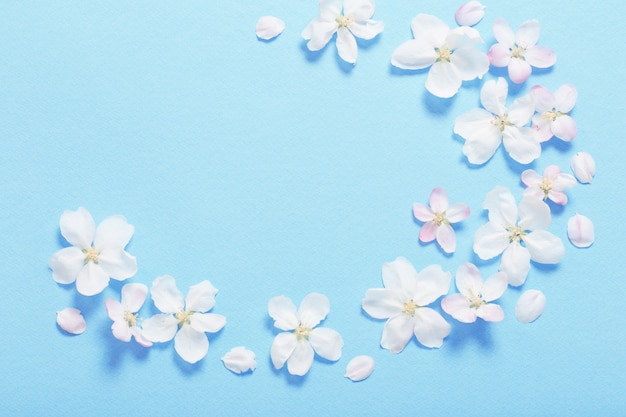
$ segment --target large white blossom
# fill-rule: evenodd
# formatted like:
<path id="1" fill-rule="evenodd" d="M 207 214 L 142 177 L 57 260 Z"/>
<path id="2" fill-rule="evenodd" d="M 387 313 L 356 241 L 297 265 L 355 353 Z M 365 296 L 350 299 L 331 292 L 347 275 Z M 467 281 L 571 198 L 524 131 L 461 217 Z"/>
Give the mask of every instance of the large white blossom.
<path id="1" fill-rule="evenodd" d="M 449 291 L 451 274 L 443 271 L 439 265 L 431 265 L 425 268 L 418 273 L 407 259 L 399 257 L 392 262 L 383 264 L 382 271 L 382 279 L 385 288 L 368 289 L 362 303 L 362 308 L 372 317 L 379 319 L 386 319 L 381 340 L 381 346 L 393 353 L 398 353 L 402 351 L 414 335 L 421 344 L 430 348 L 438 348 L 443 344 L 443 340 L 450 332 L 450 325 L 438 312 L 427 306 Z"/>
<path id="2" fill-rule="evenodd" d="M 454 132 L 466 140 L 462 150 L 471 164 L 482 164 L 488 161 L 494 154 L 502 141 L 505 149 L 514 160 L 522 164 L 528 164 L 540 156 L 541 152 L 541 146 L 530 127 L 525 126 L 529 123 L 534 112 L 533 98 L 529 95 L 516 99 L 507 110 L 506 103 L 508 92 L 508 85 L 505 79 L 500 77 L 496 80 L 487 81 L 481 89 L 480 98 L 483 109 L 473 109 L 457 117 L 454 126 Z"/>
<path id="3" fill-rule="evenodd" d="M 548 68 L 552 66 L 556 63 L 556 54 L 550 49 L 536 45 L 540 34 L 540 26 L 538 20 L 530 20 L 523 23 L 518 29 L 515 34 L 504 19 L 499 18 L 494 21 L 493 28 L 493 32 L 494 36 L 498 42 L 491 47 L 488 54 L 491 65 L 498 67 L 508 67 L 509 78 L 515 83 L 519 84 L 527 80 L 532 71 L 532 67 L 541 68 Z"/>
<path id="4" fill-rule="evenodd" d="M 317 51 L 323 48 L 337 32 L 336 45 L 339 56 L 345 61 L 353 64 L 357 62 L 358 48 L 355 36 L 362 39 L 369 40 L 373 38 L 383 31 L 384 27 L 383 22 L 371 20 L 375 10 L 375 0 L 344 0 L 342 9 L 342 0 L 319 0 L 319 16 L 313 19 L 302 32 L 303 37 L 307 41 L 307 48 L 312 51 Z"/>
<path id="5" fill-rule="evenodd" d="M 114 299 L 109 299 L 105 300 L 105 305 L 108 317 L 113 321 L 111 328 L 114 337 L 122 341 L 129 342 L 133 336 L 137 343 L 145 347 L 149 347 L 153 344 L 143 336 L 141 328 L 138 324 L 138 315 L 137 313 L 143 304 L 146 298 L 148 290 L 144 284 L 138 283 L 131 283 L 123 286 L 121 292 L 121 302 Z"/>
<path id="6" fill-rule="evenodd" d="M 281 369 L 286 361 L 288 372 L 293 375 L 303 376 L 310 370 L 315 354 L 330 361 L 337 361 L 341 356 L 344 343 L 340 333 L 330 328 L 317 327 L 319 323 L 325 319 L 329 312 L 330 306 L 329 300 L 325 295 L 317 293 L 310 293 L 302 301 L 298 309 L 288 297 L 284 296 L 273 297 L 268 304 L 268 311 L 270 316 L 274 321 L 274 327 L 284 331 L 276 335 L 271 347 L 271 359 L 275 369 Z"/>
<path id="7" fill-rule="evenodd" d="M 573 85 L 565 84 L 558 88 L 554 94 L 544 87 L 538 85 L 531 88 L 530 93 L 534 99 L 536 113 L 532 118 L 533 128 L 537 137 L 540 142 L 545 142 L 554 136 L 564 141 L 571 141 L 577 136 L 577 127 L 574 119 L 569 114 L 575 105 L 577 97 L 577 90 Z"/>
<path id="8" fill-rule="evenodd" d="M 412 21 L 411 26 L 414 38 L 401 44 L 393 53 L 391 61 L 392 65 L 402 69 L 415 70 L 430 68 L 425 85 L 426 89 L 433 95 L 443 98 L 450 98 L 457 93 L 463 81 L 467 81 L 482 77 L 489 70 L 489 58 L 483 53 L 474 47 L 483 40 L 475 29 L 465 26 L 452 29 L 437 17 L 426 14 L 418 14 Z"/>
<path id="9" fill-rule="evenodd" d="M 215 295 L 218 291 L 207 279 L 190 287 L 186 299 L 177 287 L 173 277 L 165 275 L 155 279 L 151 288 L 152 299 L 155 305 L 163 314 L 158 314 L 145 320 L 143 324 L 143 335 L 152 342 L 167 342 L 174 338 L 174 345 L 176 351 L 182 359 L 190 363 L 194 363 L 202 359 L 207 354 L 209 347 L 209 342 L 205 332 L 215 333 L 221 330 L 226 323 L 226 319 L 222 314 L 206 313 L 215 306 Z"/>
<path id="10" fill-rule="evenodd" d="M 529 169 L 522 172 L 521 177 L 522 181 L 527 187 L 523 195 L 530 195 L 545 200 L 549 199 L 557 204 L 563 205 L 567 204 L 568 198 L 564 191 L 576 185 L 576 180 L 571 174 L 562 173 L 560 168 L 556 165 L 550 165 L 544 169 L 543 175 L 539 175 L 536 171 Z"/>
<path id="11" fill-rule="evenodd" d="M 137 265 L 136 258 L 127 253 L 124 249 L 130 240 L 134 232 L 134 227 L 128 223 L 123 216 L 117 215 L 105 218 L 97 227 L 90 213 L 84 207 L 80 207 L 75 211 L 68 210 L 63 213 L 60 220 L 60 228 L 62 236 L 73 246 L 64 248 L 56 252 L 49 260 L 49 266 L 52 270 L 53 279 L 57 282 L 63 284 L 70 284 L 75 281 L 77 290 L 81 294 L 89 296 L 102 292 L 108 285 L 110 278 L 122 281 L 135 275 L 137 271 Z"/>
<path id="12" fill-rule="evenodd" d="M 488 211 L 489 221 L 478 229 L 475 235 L 473 250 L 482 259 L 490 259 L 502 254 L 500 265 L 500 271 L 505 272 L 510 285 L 519 286 L 524 283 L 530 268 L 530 261 L 546 264 L 557 264 L 563 256 L 565 250 L 562 240 L 546 230 L 551 221 L 549 206 L 543 201 L 532 196 L 524 196 L 518 206 L 511 192 L 506 187 L 498 186 L 487 194 L 482 207 Z"/>

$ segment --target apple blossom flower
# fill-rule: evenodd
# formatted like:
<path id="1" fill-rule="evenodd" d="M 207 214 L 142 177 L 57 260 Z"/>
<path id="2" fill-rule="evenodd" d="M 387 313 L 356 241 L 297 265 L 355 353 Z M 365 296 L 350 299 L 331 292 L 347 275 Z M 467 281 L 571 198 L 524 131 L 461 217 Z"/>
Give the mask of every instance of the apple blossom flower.
<path id="1" fill-rule="evenodd" d="M 227 369 L 236 374 L 241 374 L 250 371 L 254 371 L 256 368 L 255 353 L 241 346 L 232 349 L 225 355 L 221 359 Z"/>
<path id="2" fill-rule="evenodd" d="M 505 272 L 510 285 L 519 286 L 524 283 L 530 268 L 530 261 L 546 264 L 557 264 L 563 256 L 565 250 L 562 240 L 546 230 L 551 221 L 550 210 L 547 204 L 541 200 L 531 196 L 524 196 L 517 207 L 514 197 L 508 189 L 502 186 L 498 186 L 489 192 L 483 204 L 483 208 L 488 210 L 489 221 L 478 229 L 475 235 L 473 250 L 483 260 L 490 259 L 502 254 L 500 265 L 500 271 Z"/>
<path id="3" fill-rule="evenodd" d="M 440 265 L 430 265 L 417 273 L 412 264 L 406 258 L 399 257 L 392 262 L 384 263 L 382 269 L 382 279 L 385 288 L 368 289 L 362 302 L 362 308 L 372 317 L 378 319 L 387 319 L 382 333 L 381 346 L 394 354 L 402 351 L 414 335 L 421 344 L 430 348 L 437 348 L 441 346 L 445 337 L 450 333 L 450 326 L 438 312 L 427 306 L 449 291 L 451 276 L 449 272 L 444 272 Z"/>
<path id="4" fill-rule="evenodd" d="M 167 342 L 174 338 L 174 347 L 179 356 L 184 360 L 190 363 L 195 363 L 205 357 L 208 351 L 209 345 L 205 332 L 215 333 L 221 330 L 226 323 L 226 319 L 222 314 L 206 313 L 215 306 L 215 295 L 218 291 L 207 279 L 191 287 L 185 299 L 177 287 L 173 277 L 165 275 L 155 278 L 151 288 L 152 299 L 155 305 L 162 313 L 147 319 L 143 322 L 143 336 L 153 342 Z"/>
<path id="5" fill-rule="evenodd" d="M 330 361 L 337 361 L 341 356 L 344 343 L 342 337 L 337 331 L 328 328 L 316 327 L 328 315 L 330 308 L 329 300 L 326 296 L 318 293 L 310 293 L 302 301 L 298 310 L 289 297 L 281 296 L 273 297 L 268 304 L 268 311 L 270 316 L 274 321 L 274 327 L 285 331 L 276 335 L 271 346 L 271 359 L 275 369 L 281 369 L 287 361 L 288 372 L 293 375 L 303 376 L 310 370 L 315 354 Z"/>
<path id="6" fill-rule="evenodd" d="M 57 312 L 56 321 L 60 328 L 68 333 L 76 335 L 81 334 L 86 330 L 87 325 L 82 314 L 80 310 L 75 308 L 69 307 Z"/>
<path id="7" fill-rule="evenodd" d="M 346 62 L 356 64 L 358 48 L 355 36 L 362 39 L 368 40 L 372 39 L 382 32 L 384 28 L 383 22 L 371 20 L 375 10 L 375 0 L 344 0 L 342 12 L 342 0 L 319 0 L 319 16 L 313 19 L 302 32 L 302 36 L 307 41 L 307 48 L 312 51 L 317 51 L 325 47 L 335 33 L 337 33 L 336 45 L 339 56 Z"/>
<path id="8" fill-rule="evenodd" d="M 469 323 L 475 322 L 478 316 L 486 321 L 495 322 L 502 321 L 504 317 L 504 313 L 500 305 L 489 303 L 501 297 L 507 288 L 508 284 L 506 274 L 502 272 L 498 272 L 490 277 L 484 282 L 478 269 L 473 263 L 464 263 L 457 270 L 455 283 L 459 293 L 446 296 L 441 302 L 442 309 L 460 322 Z"/>
<path id="9" fill-rule="evenodd" d="M 594 241 L 594 226 L 591 220 L 585 216 L 577 213 L 568 220 L 567 231 L 568 236 L 573 245 L 580 248 L 585 248 L 591 246 Z"/>
<path id="10" fill-rule="evenodd" d="M 148 290 L 144 284 L 138 283 L 131 283 L 123 286 L 121 292 L 121 303 L 114 299 L 109 299 L 105 300 L 105 305 L 109 318 L 114 321 L 111 329 L 114 337 L 122 341 L 129 342 L 133 336 L 137 343 L 145 347 L 152 346 L 152 343 L 143 336 L 141 328 L 138 325 L 139 318 L 137 313 L 143 304 L 146 298 Z"/>
<path id="11" fill-rule="evenodd" d="M 282 33 L 285 27 L 285 23 L 280 19 L 273 16 L 261 16 L 257 22 L 256 27 L 256 34 L 259 39 L 265 40 L 269 40 L 274 38 Z"/>
<path id="12" fill-rule="evenodd" d="M 62 236 L 73 246 L 64 248 L 56 252 L 49 260 L 49 266 L 52 270 L 53 279 L 57 282 L 63 284 L 69 284 L 75 281 L 77 290 L 81 294 L 89 296 L 100 293 L 108 285 L 110 278 L 122 281 L 135 275 L 137 271 L 137 265 L 136 258 L 128 254 L 124 249 L 133 235 L 134 227 L 128 223 L 124 217 L 119 215 L 108 217 L 101 222 L 96 229 L 95 223 L 90 213 L 84 207 L 80 207 L 75 211 L 66 210 L 62 215 L 60 221 L 60 228 Z"/>
<path id="13" fill-rule="evenodd" d="M 568 142 L 574 139 L 577 133 L 577 127 L 574 119 L 569 114 L 575 105 L 577 97 L 577 91 L 575 87 L 569 84 L 565 84 L 558 88 L 554 94 L 547 89 L 539 85 L 532 87 L 530 93 L 534 99 L 536 113 L 532 118 L 533 128 L 537 137 L 540 142 L 545 142 L 554 136 L 564 141 Z"/>
<path id="14" fill-rule="evenodd" d="M 532 71 L 531 67 L 542 68 L 548 68 L 552 66 L 556 63 L 556 54 L 550 49 L 536 45 L 540 32 L 540 26 L 538 20 L 529 20 L 525 22 L 520 26 L 515 34 L 504 19 L 499 18 L 494 21 L 493 28 L 494 36 L 498 42 L 492 46 L 488 52 L 490 63 L 495 67 L 508 67 L 508 71 L 509 77 L 514 83 L 519 84 L 527 80 Z"/>
<path id="15" fill-rule="evenodd" d="M 519 298 L 516 304 L 515 313 L 517 320 L 523 323 L 530 323 L 536 320 L 544 311 L 546 303 L 546 298 L 542 291 L 531 289 L 524 292 Z"/>
<path id="16" fill-rule="evenodd" d="M 578 152 L 571 158 L 571 168 L 575 176 L 580 183 L 591 183 L 595 174 L 596 169 L 596 165 L 594 160 L 589 153 L 585 152 Z"/>
<path id="17" fill-rule="evenodd" d="M 568 198 L 564 191 L 576 185 L 576 181 L 574 177 L 566 173 L 562 173 L 560 167 L 553 165 L 546 167 L 542 176 L 533 170 L 529 169 L 522 172 L 521 177 L 522 181 L 527 187 L 523 195 L 530 195 L 545 200 L 549 199 L 555 203 L 561 205 L 566 205 Z"/>
<path id="18" fill-rule="evenodd" d="M 480 99 L 484 109 L 473 109 L 457 117 L 454 126 L 454 132 L 466 140 L 462 150 L 471 164 L 482 164 L 490 160 L 502 141 L 506 150 L 513 159 L 522 164 L 528 164 L 540 156 L 541 152 L 541 146 L 530 127 L 525 126 L 530 120 L 534 112 L 533 98 L 529 95 L 516 99 L 507 110 L 505 106 L 508 93 L 508 83 L 500 76 L 497 80 L 487 81 L 481 89 Z"/>
<path id="19" fill-rule="evenodd" d="M 420 203 L 415 203 L 413 207 L 413 211 L 415 218 L 425 223 L 420 230 L 419 239 L 423 242 L 432 242 L 435 238 L 443 250 L 447 253 L 453 253 L 456 248 L 456 239 L 454 230 L 450 224 L 459 222 L 465 219 L 471 214 L 468 206 L 462 203 L 457 203 L 450 206 L 448 196 L 443 188 L 438 187 L 432 190 L 430 197 L 430 207 Z"/>
<path id="20" fill-rule="evenodd" d="M 485 6 L 480 3 L 480 1 L 472 0 L 465 3 L 456 10 L 455 16 L 455 20 L 459 26 L 472 26 L 477 24 L 483 19 Z"/>
<path id="21" fill-rule="evenodd" d="M 483 41 L 475 28 L 463 27 L 452 29 L 437 17 L 426 14 L 418 14 L 412 21 L 411 26 L 414 38 L 401 44 L 392 54 L 391 64 L 399 68 L 409 70 L 418 70 L 430 67 L 425 86 L 430 93 L 441 98 L 450 98 L 457 93 L 463 81 L 467 81 L 482 77 L 489 70 L 489 61 L 487 55 L 475 48 L 476 44 Z"/>
<path id="22" fill-rule="evenodd" d="M 346 372 L 344 376 L 354 382 L 358 382 L 363 380 L 369 377 L 372 373 L 374 369 L 374 359 L 370 356 L 364 355 L 360 355 L 355 357 L 351 359 L 346 368 Z"/>

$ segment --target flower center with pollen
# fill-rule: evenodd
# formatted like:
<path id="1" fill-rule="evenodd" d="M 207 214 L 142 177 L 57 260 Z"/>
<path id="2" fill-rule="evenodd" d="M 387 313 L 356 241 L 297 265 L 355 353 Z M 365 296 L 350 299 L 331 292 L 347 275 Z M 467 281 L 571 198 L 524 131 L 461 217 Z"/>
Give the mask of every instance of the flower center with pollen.
<path id="1" fill-rule="evenodd" d="M 522 230 L 522 228 L 518 226 L 510 226 L 506 228 L 506 229 L 509 234 L 509 242 L 518 242 L 518 243 L 523 240 L 523 238 L 527 235 L 526 231 Z"/>
<path id="2" fill-rule="evenodd" d="M 525 60 L 524 56 L 526 52 L 526 48 L 520 45 L 516 44 L 511 48 L 509 48 L 511 55 L 511 57 L 520 59 Z"/>
<path id="3" fill-rule="evenodd" d="M 452 52 L 448 47 L 444 46 L 440 48 L 435 48 L 435 49 L 437 56 L 437 62 L 445 61 L 446 62 L 450 62 L 450 58 L 452 54 Z"/>
<path id="4" fill-rule="evenodd" d="M 547 120 L 556 121 L 557 118 L 565 114 L 567 114 L 561 112 L 554 109 L 550 110 L 542 113 L 542 118 Z"/>
<path id="5" fill-rule="evenodd" d="M 491 123 L 497 127 L 502 133 L 507 126 L 511 126 L 514 124 L 509 121 L 508 120 L 508 116 L 509 115 L 505 114 L 500 116 L 500 115 L 493 117 L 495 118 L 491 120 Z"/>
<path id="6" fill-rule="evenodd" d="M 126 323 L 127 323 L 129 327 L 133 327 L 136 326 L 138 314 L 134 314 L 130 311 L 125 309 L 123 318 Z"/>
<path id="7" fill-rule="evenodd" d="M 482 298 L 482 294 L 479 293 L 475 295 L 472 289 L 469 290 L 470 296 L 465 298 L 467 299 L 467 300 L 470 304 L 470 308 L 477 309 L 483 305 L 487 304 L 486 303 Z"/>
<path id="8" fill-rule="evenodd" d="M 403 308 L 403 313 L 407 314 L 411 316 L 414 316 L 415 312 L 419 307 L 412 299 L 404 303 Z"/>
<path id="9" fill-rule="evenodd" d="M 341 13 L 335 20 L 338 25 L 339 29 L 340 28 L 344 27 L 349 29 L 354 25 L 354 21 L 352 17 L 350 16 L 345 16 Z"/>
<path id="10" fill-rule="evenodd" d="M 87 249 L 83 249 L 82 251 L 85 255 L 84 262 L 86 264 L 90 262 L 90 261 L 94 263 L 94 264 L 98 264 L 99 260 L 99 253 L 93 246 Z"/>
<path id="11" fill-rule="evenodd" d="M 309 334 L 312 330 L 312 329 L 302 324 L 297 325 L 299 326 L 293 331 L 296 336 L 298 340 L 307 339 L 308 339 L 309 335 Z"/>
<path id="12" fill-rule="evenodd" d="M 447 220 L 445 212 L 442 213 L 436 212 L 433 221 L 437 224 L 435 225 L 440 226 L 445 223 L 445 224 L 449 224 L 449 221 Z"/>
<path id="13" fill-rule="evenodd" d="M 178 322 L 179 327 L 181 327 L 185 324 L 190 324 L 190 318 L 193 314 L 195 312 L 191 311 L 188 311 L 182 310 L 177 313 L 176 313 L 175 317 Z"/>
<path id="14" fill-rule="evenodd" d="M 547 199 L 549 194 L 552 189 L 552 180 L 549 178 L 544 178 L 542 182 L 539 184 L 539 188 L 543 191 L 544 195 L 544 200 Z"/>

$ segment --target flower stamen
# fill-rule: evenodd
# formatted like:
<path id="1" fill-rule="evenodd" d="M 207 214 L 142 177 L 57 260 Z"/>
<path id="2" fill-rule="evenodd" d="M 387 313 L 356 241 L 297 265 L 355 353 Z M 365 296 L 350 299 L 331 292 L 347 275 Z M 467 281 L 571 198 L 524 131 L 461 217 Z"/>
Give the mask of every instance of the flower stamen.
<path id="1" fill-rule="evenodd" d="M 470 303 L 470 308 L 477 309 L 483 305 L 487 305 L 486 301 L 482 298 L 482 293 L 474 294 L 473 289 L 469 289 L 470 296 L 468 297 L 466 296 L 467 301 Z"/>
<path id="2" fill-rule="evenodd" d="M 445 61 L 446 62 L 451 62 L 450 58 L 452 54 L 452 51 L 446 46 L 444 46 L 440 48 L 435 48 L 435 49 L 437 56 L 437 62 Z"/>
<path id="3" fill-rule="evenodd" d="M 192 311 L 181 310 L 177 313 L 176 313 L 175 317 L 178 322 L 179 328 L 186 324 L 190 326 L 190 317 L 195 313 Z"/>
<path id="4" fill-rule="evenodd" d="M 127 323 L 129 327 L 134 327 L 135 325 L 136 327 L 138 314 L 134 314 L 130 311 L 125 309 L 123 318 L 126 323 Z"/>
<path id="5" fill-rule="evenodd" d="M 553 109 L 542 113 L 542 118 L 545 119 L 550 120 L 554 122 L 559 117 L 566 114 L 566 113 L 561 112 L 556 110 L 557 109 Z"/>
<path id="6" fill-rule="evenodd" d="M 503 132 L 507 126 L 513 126 L 513 122 L 512 124 L 508 119 L 508 114 L 503 114 L 505 115 L 498 115 L 494 117 L 495 118 L 491 120 L 491 123 L 497 127 L 501 132 Z"/>
<path id="7" fill-rule="evenodd" d="M 299 340 L 308 339 L 309 335 L 312 330 L 312 328 L 306 326 L 301 323 L 300 323 L 296 329 L 294 331 L 295 336 L 296 334 L 297 340 Z"/>
<path id="8" fill-rule="evenodd" d="M 509 226 L 505 228 L 509 234 L 509 243 L 516 242 L 520 243 L 519 242 L 523 241 L 523 239 L 528 233 L 525 231 L 519 226 Z"/>
<path id="9" fill-rule="evenodd" d="M 84 263 L 85 264 L 89 263 L 90 261 L 94 263 L 94 264 L 98 264 L 99 260 L 99 254 L 100 254 L 92 245 L 90 248 L 86 249 L 82 249 L 82 252 L 85 254 Z"/>
<path id="10" fill-rule="evenodd" d="M 509 48 L 512 57 L 520 59 L 525 60 L 524 56 L 526 52 L 526 48 L 520 45 L 516 44 L 511 48 Z"/>
<path id="11" fill-rule="evenodd" d="M 441 213 L 439 212 L 435 212 L 435 216 L 433 220 L 436 224 L 437 226 L 441 226 L 442 224 L 446 224 L 450 225 L 450 222 L 447 220 L 445 211 Z"/>
<path id="12" fill-rule="evenodd" d="M 545 201 L 548 197 L 552 189 L 552 180 L 549 178 L 544 177 L 542 182 L 539 184 L 539 188 L 543 191 L 544 195 L 544 199 Z"/>
<path id="13" fill-rule="evenodd" d="M 338 25 L 339 28 L 346 27 L 344 28 L 350 29 L 354 24 L 354 19 L 350 16 L 345 16 L 341 13 L 335 20 Z"/>
<path id="14" fill-rule="evenodd" d="M 419 307 L 412 299 L 404 303 L 402 312 L 409 315 L 413 317 L 415 313 L 415 312 Z"/>

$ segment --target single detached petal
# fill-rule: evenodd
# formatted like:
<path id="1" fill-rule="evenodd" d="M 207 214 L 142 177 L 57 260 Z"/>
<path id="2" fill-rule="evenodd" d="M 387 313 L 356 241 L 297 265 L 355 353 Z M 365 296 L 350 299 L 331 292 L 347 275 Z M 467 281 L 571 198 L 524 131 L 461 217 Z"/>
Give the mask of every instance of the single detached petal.
<path id="1" fill-rule="evenodd" d="M 565 249 L 562 241 L 560 238 L 545 230 L 535 230 L 527 235 L 524 239 L 524 242 L 530 254 L 531 259 L 536 262 L 546 264 L 556 264 L 561 260 L 565 253 Z"/>
<path id="2" fill-rule="evenodd" d="M 98 265 L 88 261 L 81 270 L 78 275 L 76 281 L 76 288 L 79 293 L 83 295 L 90 296 L 101 293 L 108 285 L 109 281 L 109 275 Z"/>
<path id="3" fill-rule="evenodd" d="M 170 314 L 158 314 L 144 320 L 142 327 L 142 333 L 145 338 L 153 342 L 166 342 L 173 339 L 178 329 L 178 321 Z"/>
<path id="4" fill-rule="evenodd" d="M 205 312 L 214 307 L 215 303 L 215 298 L 214 298 L 218 291 L 207 279 L 197 284 L 190 287 L 185 302 L 186 310 L 197 312 Z"/>
<path id="5" fill-rule="evenodd" d="M 287 362 L 288 372 L 293 375 L 302 376 L 308 373 L 312 365 L 314 357 L 314 351 L 310 343 L 306 340 L 301 340 L 296 343 L 295 348 L 292 353 Z"/>
<path id="6" fill-rule="evenodd" d="M 476 309 L 470 308 L 470 304 L 467 299 L 463 294 L 452 294 L 442 299 L 441 306 L 443 310 L 457 320 L 464 323 L 472 323 L 476 321 Z"/>
<path id="7" fill-rule="evenodd" d="M 412 40 L 406 41 L 396 48 L 392 55 L 391 61 L 392 65 L 402 69 L 411 70 L 415 70 L 427 68 L 435 63 L 438 56 L 435 49 L 419 38 Z"/>
<path id="8" fill-rule="evenodd" d="M 57 323 L 61 329 L 71 334 L 79 334 L 83 333 L 86 329 L 86 323 L 82 315 L 81 311 L 75 308 L 68 307 L 58 312 L 56 318 Z"/>
<path id="9" fill-rule="evenodd" d="M 317 326 L 320 322 L 326 318 L 330 310 L 330 304 L 328 299 L 325 295 L 317 293 L 309 293 L 302 301 L 298 310 L 298 314 L 301 323 L 311 328 Z"/>
<path id="10" fill-rule="evenodd" d="M 214 333 L 219 331 L 225 326 L 226 322 L 226 317 L 222 315 L 218 314 L 210 313 L 194 313 L 189 318 L 190 322 L 190 326 L 199 332 L 207 332 Z"/>
<path id="11" fill-rule="evenodd" d="M 95 223 L 90 213 L 84 207 L 80 207 L 75 211 L 66 210 L 61 216 L 60 223 L 61 234 L 68 242 L 74 246 L 84 249 L 91 247 L 95 234 L 96 228 Z"/>
<path id="12" fill-rule="evenodd" d="M 48 264 L 52 271 L 53 280 L 61 284 L 69 284 L 75 281 L 80 271 L 83 269 L 84 265 L 85 254 L 77 247 L 73 246 L 64 248 L 56 252 L 50 259 Z"/>
<path id="13" fill-rule="evenodd" d="M 476 311 L 476 315 L 486 321 L 491 322 L 498 322 L 504 320 L 504 312 L 500 305 L 494 304 L 487 304 L 479 307 Z"/>
<path id="14" fill-rule="evenodd" d="M 355 357 L 351 359 L 346 368 L 346 372 L 344 376 L 354 382 L 358 382 L 363 380 L 369 377 L 372 373 L 374 369 L 374 360 L 372 357 L 365 355 L 361 355 Z"/>
<path id="15" fill-rule="evenodd" d="M 500 271 L 505 273 L 509 284 L 513 286 L 520 286 L 525 282 L 530 268 L 530 262 L 531 256 L 528 249 L 522 246 L 519 243 L 515 242 L 509 245 L 502 255 L 500 266 Z"/>
<path id="16" fill-rule="evenodd" d="M 168 275 L 164 275 L 156 278 L 153 282 L 151 288 L 151 297 L 156 307 L 161 311 L 165 313 L 177 313 L 183 309 L 183 295 L 177 287 L 174 278 Z"/>
<path id="17" fill-rule="evenodd" d="M 455 233 L 453 229 L 450 225 L 444 223 L 437 228 L 436 237 L 438 243 L 441 247 L 446 253 L 454 253 L 456 249 L 456 238 Z"/>
<path id="18" fill-rule="evenodd" d="M 244 373 L 250 371 L 254 371 L 256 368 L 255 353 L 241 346 L 232 349 L 224 355 L 221 359 L 227 369 L 236 374 Z"/>
<path id="19" fill-rule="evenodd" d="M 268 310 L 270 317 L 274 319 L 274 326 L 282 330 L 294 330 L 299 324 L 298 314 L 296 307 L 288 297 L 284 296 L 275 296 L 268 303 Z"/>
<path id="20" fill-rule="evenodd" d="M 416 289 L 416 293 L 412 300 L 419 306 L 425 306 L 432 303 L 438 298 L 448 293 L 450 286 L 451 276 L 450 272 L 443 271 L 442 266 L 434 264 L 425 268 L 418 273 L 418 279 Z"/>
<path id="21" fill-rule="evenodd" d="M 135 275 L 137 271 L 137 262 L 136 258 L 120 248 L 107 247 L 101 251 L 98 257 L 98 262 L 100 266 L 110 277 L 121 281 L 129 278 Z"/>
<path id="22" fill-rule="evenodd" d="M 459 26 L 472 26 L 476 24 L 482 20 L 484 16 L 484 11 L 485 7 L 479 1 L 473 0 L 464 4 L 458 8 L 455 14 L 455 20 Z"/>
<path id="23" fill-rule="evenodd" d="M 131 239 L 134 232 L 134 227 L 128 223 L 124 216 L 118 215 L 105 218 L 98 226 L 94 240 L 94 246 L 97 250 L 101 250 L 105 248 L 114 248 L 121 249 L 125 247 Z"/>
<path id="24" fill-rule="evenodd" d="M 517 301 L 515 311 L 516 318 L 523 323 L 529 323 L 535 321 L 544 311 L 546 302 L 546 298 L 544 294 L 538 290 L 531 289 L 524 292 Z"/>
<path id="25" fill-rule="evenodd" d="M 339 56 L 345 61 L 352 64 L 356 63 L 358 55 L 358 48 L 355 37 L 353 35 L 347 28 L 343 27 L 337 30 L 336 46 Z"/>
<path id="26" fill-rule="evenodd" d="M 462 83 L 461 77 L 450 62 L 440 61 L 435 63 L 431 66 L 425 84 L 426 89 L 432 94 L 441 98 L 449 98 L 455 95 L 458 91 Z"/>
<path id="27" fill-rule="evenodd" d="M 568 220 L 567 230 L 568 236 L 573 245 L 580 248 L 585 248 L 590 246 L 594 241 L 594 226 L 592 222 L 587 216 L 576 214 Z"/>
<path id="28" fill-rule="evenodd" d="M 376 288 L 374 289 L 368 289 L 362 302 L 362 307 L 365 312 L 373 318 L 382 319 L 386 319 L 394 316 L 403 311 L 403 303 L 400 298 L 400 291 L 383 288 Z"/>
<path id="29" fill-rule="evenodd" d="M 344 343 L 340 334 L 335 330 L 323 327 L 320 327 L 312 330 L 309 335 L 309 341 L 315 352 L 321 357 L 328 360 L 333 361 L 340 359 Z"/>
<path id="30" fill-rule="evenodd" d="M 406 314 L 402 313 L 391 318 L 386 322 L 384 326 L 380 344 L 384 348 L 395 354 L 400 353 L 406 346 L 413 335 L 414 322 L 412 317 Z"/>
<path id="31" fill-rule="evenodd" d="M 291 332 L 278 333 L 274 339 L 272 344 L 270 353 L 272 362 L 276 370 L 277 369 L 281 369 L 285 363 L 292 354 L 298 341 L 295 334 Z"/>
<path id="32" fill-rule="evenodd" d="M 571 164 L 571 168 L 575 176 L 580 183 L 591 183 L 595 174 L 596 169 L 596 165 L 594 160 L 589 153 L 585 152 L 578 152 L 572 157 Z"/>
<path id="33" fill-rule="evenodd" d="M 134 313 L 138 311 L 146 300 L 148 290 L 146 285 L 139 283 L 131 283 L 123 286 L 121 291 L 121 295 L 122 305 L 129 311 Z"/>
<path id="34" fill-rule="evenodd" d="M 186 325 L 183 325 L 174 338 L 174 346 L 176 351 L 183 360 L 190 363 L 195 363 L 205 357 L 208 352 L 209 344 L 207 337 L 203 332 L 199 332 L 191 327 Z"/>
<path id="35" fill-rule="evenodd" d="M 285 27 L 285 23 L 280 19 L 276 17 L 272 16 L 263 16 L 259 18 L 256 24 L 256 36 L 261 39 L 266 40 L 272 39 L 282 33 Z"/>
<path id="36" fill-rule="evenodd" d="M 427 307 L 417 308 L 415 312 L 415 323 L 414 332 L 417 339 L 424 346 L 431 348 L 439 348 L 443 343 L 443 339 L 449 335 L 451 328 L 449 324 L 439 313 L 432 309 Z"/>

